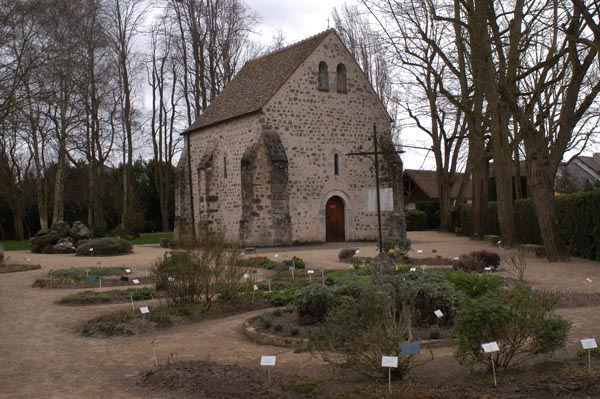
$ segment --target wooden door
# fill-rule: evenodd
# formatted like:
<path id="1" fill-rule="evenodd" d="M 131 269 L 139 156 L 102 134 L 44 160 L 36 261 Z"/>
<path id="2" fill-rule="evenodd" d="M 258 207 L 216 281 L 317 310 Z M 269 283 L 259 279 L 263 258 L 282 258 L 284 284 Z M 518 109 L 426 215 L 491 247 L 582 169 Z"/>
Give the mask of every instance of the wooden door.
<path id="1" fill-rule="evenodd" d="M 334 196 L 329 199 L 326 205 L 326 242 L 341 242 L 345 241 L 345 230 L 344 207 L 343 201 L 339 196 Z"/>

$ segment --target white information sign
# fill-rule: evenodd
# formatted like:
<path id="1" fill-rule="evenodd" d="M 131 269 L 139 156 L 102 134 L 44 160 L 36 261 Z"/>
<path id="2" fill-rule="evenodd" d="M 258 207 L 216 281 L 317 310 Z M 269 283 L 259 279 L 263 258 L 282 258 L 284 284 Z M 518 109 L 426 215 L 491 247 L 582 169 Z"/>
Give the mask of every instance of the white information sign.
<path id="1" fill-rule="evenodd" d="M 244 273 L 244 276 L 242 276 L 246 279 L 248 279 L 252 276 L 248 273 Z"/>
<path id="2" fill-rule="evenodd" d="M 140 307 L 140 311 L 142 314 L 146 314 L 150 312 L 148 307 Z"/>
<path id="3" fill-rule="evenodd" d="M 140 284 L 140 281 L 138 279 L 134 279 L 131 281 L 135 284 Z"/>
<path id="4" fill-rule="evenodd" d="M 598 347 L 595 339 L 594 338 L 590 338 L 588 339 L 583 339 L 581 340 L 581 344 L 583 349 L 594 349 Z"/>
<path id="5" fill-rule="evenodd" d="M 415 272 L 416 271 L 416 267 L 412 267 L 408 270 L 411 272 Z"/>
<path id="6" fill-rule="evenodd" d="M 482 347 L 485 353 L 491 353 L 499 351 L 500 349 L 497 343 L 496 341 L 482 344 Z"/>
<path id="7" fill-rule="evenodd" d="M 592 283 L 592 279 L 588 277 L 587 279 L 586 277 L 586 281 L 589 283 Z"/>
<path id="8" fill-rule="evenodd" d="M 276 362 L 276 356 L 266 356 L 264 354 L 261 358 L 260 366 L 275 366 Z"/>
<path id="9" fill-rule="evenodd" d="M 492 267 L 488 267 L 490 266 L 486 267 L 485 266 L 484 271 L 489 272 L 493 271 L 492 270 Z"/>
<path id="10" fill-rule="evenodd" d="M 419 249 L 418 251 L 417 249 L 417 253 L 419 254 L 422 254 L 423 252 L 423 251 Z"/>
<path id="11" fill-rule="evenodd" d="M 256 291 L 260 288 L 256 285 L 253 286 L 254 291 Z"/>
<path id="12" fill-rule="evenodd" d="M 458 261 L 460 259 L 458 258 L 460 257 L 457 256 L 453 257 L 454 262 L 455 261 Z"/>
<path id="13" fill-rule="evenodd" d="M 382 360 L 381 363 L 382 367 L 395 368 L 399 367 L 398 366 L 398 357 L 396 356 L 382 356 Z"/>
<path id="14" fill-rule="evenodd" d="M 277 258 L 278 258 L 279 254 L 275 254 L 274 257 Z"/>
<path id="15" fill-rule="evenodd" d="M 380 201 L 381 211 L 393 211 L 393 188 L 380 188 L 379 192 L 380 194 Z M 377 212 L 377 193 L 375 189 L 368 189 L 366 192 L 366 204 L 368 212 Z"/>
<path id="16" fill-rule="evenodd" d="M 361 251 L 357 249 L 355 252 L 355 253 L 357 256 L 360 252 Z"/>
<path id="17" fill-rule="evenodd" d="M 442 311 L 438 309 L 439 310 L 435 310 L 434 313 L 435 314 L 437 318 L 441 318 L 445 316 L 444 315 Z"/>
<path id="18" fill-rule="evenodd" d="M 314 274 L 314 270 L 307 270 L 307 273 L 310 274 Z"/>
<path id="19" fill-rule="evenodd" d="M 126 271 L 125 272 L 128 274 L 132 272 L 132 270 L 128 268 L 124 270 Z"/>

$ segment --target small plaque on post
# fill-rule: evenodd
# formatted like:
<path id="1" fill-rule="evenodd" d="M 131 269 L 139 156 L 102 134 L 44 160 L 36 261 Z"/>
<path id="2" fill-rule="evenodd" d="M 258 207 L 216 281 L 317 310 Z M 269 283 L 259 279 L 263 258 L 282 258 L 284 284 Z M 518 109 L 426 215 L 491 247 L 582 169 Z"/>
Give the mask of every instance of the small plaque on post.
<path id="1" fill-rule="evenodd" d="M 132 270 L 128 268 L 124 270 L 126 271 L 125 272 L 128 274 L 129 274 L 133 271 Z"/>
<path id="2" fill-rule="evenodd" d="M 133 279 L 132 281 L 135 285 L 140 284 L 140 281 L 137 279 Z"/>
<path id="3" fill-rule="evenodd" d="M 307 274 L 314 274 L 314 270 L 307 270 Z"/>
<path id="4" fill-rule="evenodd" d="M 583 339 L 580 341 L 583 349 L 594 349 L 598 347 L 596 342 L 595 338 L 591 338 L 587 339 Z"/>
<path id="5" fill-rule="evenodd" d="M 148 307 L 140 307 L 140 311 L 142 314 L 146 314 L 150 312 Z"/>
<path id="6" fill-rule="evenodd" d="M 442 311 L 438 309 L 439 310 L 435 310 L 434 313 L 435 315 L 438 319 L 444 317 L 444 315 Z"/>
<path id="7" fill-rule="evenodd" d="M 255 284 L 253 287 L 254 291 L 258 291 L 259 289 L 258 285 Z"/>
<path id="8" fill-rule="evenodd" d="M 420 344 L 417 340 L 417 342 L 406 342 L 402 343 L 401 348 L 401 354 L 404 355 L 414 355 L 420 353 Z"/>
<path id="9" fill-rule="evenodd" d="M 496 341 L 482 344 L 482 347 L 485 353 L 489 353 L 498 352 L 500 349 L 497 343 Z"/>
<path id="10" fill-rule="evenodd" d="M 276 356 L 263 356 L 265 355 L 261 356 L 261 360 L 260 365 L 263 366 L 275 366 L 276 362 Z"/>
<path id="11" fill-rule="evenodd" d="M 381 363 L 382 367 L 393 368 L 397 368 L 398 366 L 398 357 L 396 356 L 382 356 L 382 360 Z"/>

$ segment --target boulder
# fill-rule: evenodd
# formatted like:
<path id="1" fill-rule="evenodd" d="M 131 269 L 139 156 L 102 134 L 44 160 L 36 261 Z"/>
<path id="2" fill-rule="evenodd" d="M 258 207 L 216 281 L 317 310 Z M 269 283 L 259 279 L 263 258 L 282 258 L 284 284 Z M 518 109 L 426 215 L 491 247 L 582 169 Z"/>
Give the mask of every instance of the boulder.
<path id="1" fill-rule="evenodd" d="M 31 251 L 35 253 L 42 253 L 47 245 L 53 246 L 61 238 L 56 232 L 52 231 L 48 235 L 37 236 L 30 239 L 31 247 Z"/>
<path id="2" fill-rule="evenodd" d="M 42 254 L 53 254 L 54 249 L 54 245 L 50 244 L 49 244 L 44 247 L 43 248 L 41 251 Z"/>
<path id="3" fill-rule="evenodd" d="M 51 232 L 55 232 L 58 234 L 59 238 L 67 237 L 69 234 L 71 227 L 68 222 L 62 221 L 58 221 L 54 223 L 53 224 L 51 228 Z"/>
<path id="4" fill-rule="evenodd" d="M 88 239 L 91 237 L 91 233 L 89 228 L 83 223 L 79 221 L 75 221 L 72 226 L 70 230 L 69 235 L 75 239 L 75 240 Z"/>
<path id="5" fill-rule="evenodd" d="M 75 246 L 76 240 L 72 237 L 66 237 L 58 240 L 55 245 L 58 246 L 68 247 L 75 248 Z"/>
<path id="6" fill-rule="evenodd" d="M 65 242 L 65 243 L 58 244 L 53 246 L 51 250 L 52 255 L 53 254 L 68 254 L 75 253 L 76 251 L 75 247 L 69 242 Z"/>

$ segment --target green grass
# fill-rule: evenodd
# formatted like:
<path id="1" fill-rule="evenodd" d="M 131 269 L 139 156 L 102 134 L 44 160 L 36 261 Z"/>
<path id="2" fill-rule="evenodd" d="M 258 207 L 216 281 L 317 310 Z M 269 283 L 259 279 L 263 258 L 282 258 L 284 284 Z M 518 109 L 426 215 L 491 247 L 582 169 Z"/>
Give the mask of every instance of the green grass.
<path id="1" fill-rule="evenodd" d="M 172 241 L 173 237 L 173 232 L 158 232 L 154 233 L 142 233 L 139 237 L 132 241 L 132 245 L 155 244 L 159 244 L 161 238 L 166 238 Z"/>
<path id="2" fill-rule="evenodd" d="M 78 267 L 80 268 L 59 269 L 49 272 L 49 277 L 69 277 L 75 280 L 84 280 L 90 277 L 97 277 L 118 275 L 122 275 L 126 274 L 125 267 Z"/>
<path id="3" fill-rule="evenodd" d="M 15 251 L 28 250 L 30 245 L 29 240 L 16 241 L 14 240 L 8 240 L 6 241 L 0 242 L 0 244 L 4 247 L 5 251 Z"/>

